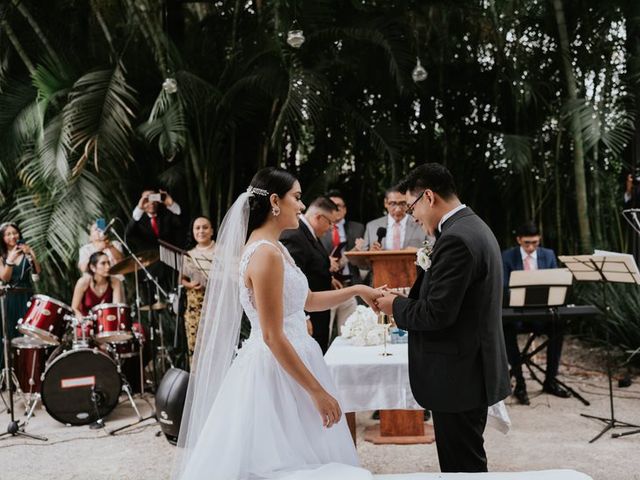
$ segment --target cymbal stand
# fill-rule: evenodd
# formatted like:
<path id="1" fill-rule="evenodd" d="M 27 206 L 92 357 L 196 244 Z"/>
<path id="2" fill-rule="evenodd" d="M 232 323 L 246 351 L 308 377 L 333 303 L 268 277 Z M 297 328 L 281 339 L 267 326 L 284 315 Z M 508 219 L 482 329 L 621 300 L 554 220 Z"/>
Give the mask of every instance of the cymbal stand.
<path id="1" fill-rule="evenodd" d="M 137 421 L 120 427 L 108 432 L 111 435 L 115 435 L 121 431 L 146 421 L 152 419 L 157 421 L 155 410 L 147 417 L 142 416 L 133 398 L 131 386 L 121 369 L 121 361 L 120 356 L 116 353 L 117 368 L 122 380 L 122 391 L 127 395 L 129 402 L 134 410 L 138 419 Z M 142 354 L 141 350 L 140 354 Z"/>
<path id="2" fill-rule="evenodd" d="M 144 273 L 145 281 L 153 283 L 156 289 L 156 295 L 162 294 L 164 299 L 168 299 L 169 295 L 161 286 L 158 281 L 154 278 L 146 267 L 134 253 L 126 242 L 117 232 L 115 228 L 110 230 L 114 235 L 121 243 L 129 255 L 133 258 L 137 265 L 135 270 L 136 278 L 136 293 L 137 311 L 139 312 L 140 307 L 139 302 L 140 300 L 138 286 L 138 280 L 137 273 L 139 269 Z M 158 385 L 156 349 L 152 311 L 150 308 L 149 313 L 150 340 L 152 347 L 153 382 L 153 390 L 155 391 Z"/>
<path id="3" fill-rule="evenodd" d="M 156 317 L 158 325 L 158 329 L 160 344 L 158 347 L 159 357 L 161 368 L 161 374 L 164 375 L 165 371 L 165 365 L 168 363 L 171 369 L 174 367 L 173 363 L 170 357 L 167 352 L 164 339 L 163 324 L 162 319 L 160 314 L 158 313 Z M 156 296 L 155 294 L 156 301 L 160 301 L 157 288 L 156 289 Z"/>
<path id="4" fill-rule="evenodd" d="M 10 373 L 11 365 L 11 355 L 8 334 L 6 315 L 6 295 L 11 289 L 10 285 L 0 286 L 0 314 L 2 326 L 3 338 L 4 374 L 8 388 L 10 420 L 6 433 L 0 434 L 0 437 L 9 436 L 22 436 L 47 442 L 48 438 L 24 432 L 25 424 L 20 425 L 20 422 L 15 420 L 13 391 L 11 383 L 11 379 L 16 375 L 12 377 Z"/>

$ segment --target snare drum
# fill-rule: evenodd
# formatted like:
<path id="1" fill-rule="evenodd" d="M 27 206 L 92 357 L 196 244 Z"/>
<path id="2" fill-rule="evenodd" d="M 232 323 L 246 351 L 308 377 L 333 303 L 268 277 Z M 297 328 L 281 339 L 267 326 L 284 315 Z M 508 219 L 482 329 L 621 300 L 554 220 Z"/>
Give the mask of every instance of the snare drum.
<path id="1" fill-rule="evenodd" d="M 28 309 L 24 317 L 18 320 L 18 330 L 25 335 L 35 338 L 49 345 L 59 345 L 61 337 L 64 331 L 64 324 L 63 319 L 65 315 L 72 315 L 72 309 L 67 305 L 59 301 L 45 295 L 34 295 L 27 304 Z"/>
<path id="2" fill-rule="evenodd" d="M 93 337 L 94 331 L 94 324 L 93 320 L 89 317 L 84 317 L 82 320 L 78 319 L 76 324 L 72 327 L 73 337 L 72 344 L 73 348 L 89 347 Z"/>
<path id="3" fill-rule="evenodd" d="M 41 376 L 45 369 L 45 364 L 49 351 L 52 347 L 30 337 L 25 336 L 12 339 L 11 344 L 13 351 L 13 363 L 16 376 L 21 389 L 25 393 L 30 395 L 41 392 Z"/>
<path id="4" fill-rule="evenodd" d="M 48 413 L 55 419 L 64 424 L 77 425 L 83 425 L 91 423 L 109 414 L 117 405 L 122 385 L 116 364 L 110 356 L 97 349 L 80 348 L 61 352 L 56 356 L 52 355 L 44 374 L 42 384 L 42 401 Z"/>
<path id="5" fill-rule="evenodd" d="M 95 317 L 95 337 L 96 341 L 101 342 L 117 343 L 129 341 L 133 336 L 131 329 L 131 310 L 129 306 L 125 304 L 104 303 L 95 306 L 91 310 Z"/>

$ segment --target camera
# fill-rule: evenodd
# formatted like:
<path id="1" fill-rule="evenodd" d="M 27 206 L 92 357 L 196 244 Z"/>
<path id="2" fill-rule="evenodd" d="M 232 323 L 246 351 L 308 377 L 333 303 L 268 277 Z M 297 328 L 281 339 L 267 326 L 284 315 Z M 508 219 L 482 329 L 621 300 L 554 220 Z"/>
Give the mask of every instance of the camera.
<path id="1" fill-rule="evenodd" d="M 166 195 L 165 193 L 153 193 L 148 196 L 148 200 L 152 202 L 164 202 Z"/>

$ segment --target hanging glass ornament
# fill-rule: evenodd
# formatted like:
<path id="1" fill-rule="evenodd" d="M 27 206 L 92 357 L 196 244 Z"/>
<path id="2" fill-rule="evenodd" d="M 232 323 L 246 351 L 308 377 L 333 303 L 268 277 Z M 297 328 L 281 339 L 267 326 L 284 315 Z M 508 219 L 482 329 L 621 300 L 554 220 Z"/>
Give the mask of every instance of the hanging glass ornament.
<path id="1" fill-rule="evenodd" d="M 169 77 L 164 80 L 164 81 L 162 85 L 163 90 L 167 93 L 169 94 L 173 94 L 177 92 L 177 81 L 173 78 Z"/>
<path id="2" fill-rule="evenodd" d="M 305 41 L 305 36 L 304 38 L 303 30 L 299 29 L 296 29 L 296 24 L 295 20 L 292 26 L 292 30 L 288 31 L 287 38 L 287 42 L 291 47 L 296 48 L 300 48 Z"/>
<path id="3" fill-rule="evenodd" d="M 420 60 L 421 59 L 417 58 L 417 62 L 412 72 L 412 78 L 414 82 L 421 82 L 427 79 L 428 74 L 427 72 L 421 64 Z"/>

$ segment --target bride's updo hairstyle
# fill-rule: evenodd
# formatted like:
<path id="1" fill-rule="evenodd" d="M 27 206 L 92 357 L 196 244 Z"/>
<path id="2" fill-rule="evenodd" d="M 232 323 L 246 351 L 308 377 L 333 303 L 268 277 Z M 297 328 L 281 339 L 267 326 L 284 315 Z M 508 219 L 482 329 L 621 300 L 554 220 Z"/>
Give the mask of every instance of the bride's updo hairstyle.
<path id="1" fill-rule="evenodd" d="M 286 170 L 276 167 L 267 167 L 258 171 L 252 179 L 248 190 L 252 195 L 249 200 L 250 214 L 248 224 L 247 239 L 253 230 L 261 226 L 267 219 L 271 212 L 272 207 L 270 201 L 270 195 L 275 194 L 282 199 L 288 191 L 292 189 L 297 178 Z"/>

